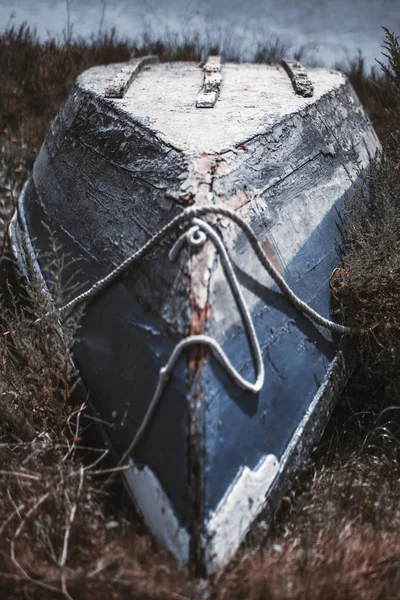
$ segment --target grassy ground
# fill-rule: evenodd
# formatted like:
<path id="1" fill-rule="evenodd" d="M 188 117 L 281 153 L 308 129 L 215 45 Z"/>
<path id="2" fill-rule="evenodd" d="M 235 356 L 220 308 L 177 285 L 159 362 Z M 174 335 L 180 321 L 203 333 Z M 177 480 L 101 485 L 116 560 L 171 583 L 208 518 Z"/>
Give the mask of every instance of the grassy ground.
<path id="1" fill-rule="evenodd" d="M 400 251 L 400 155 L 399 110 L 400 54 L 396 38 L 387 34 L 386 41 L 391 60 L 389 70 L 366 75 L 361 57 L 344 67 L 372 119 L 385 148 L 384 161 L 374 163 L 365 177 L 367 198 L 361 188 L 348 206 L 345 230 L 347 252 L 332 281 L 334 301 L 348 323 L 359 331 L 356 337 L 361 360 L 338 405 L 302 479 L 294 483 L 268 538 L 260 525 L 219 580 L 209 582 L 208 593 L 214 599 L 398 598 L 400 571 L 398 551 L 400 544 L 399 368 Z M 38 301 L 38 289 L 30 289 L 31 309 L 2 305 L 3 334 L 0 340 L 0 584 L 2 598 L 70 598 L 76 599 L 171 598 L 202 598 L 205 594 L 205 583 L 179 570 L 170 555 L 156 546 L 138 518 L 107 495 L 97 477 L 102 468 L 101 451 L 83 446 L 81 431 L 87 424 L 82 410 L 67 403 L 76 378 L 68 363 L 77 318 L 65 320 L 63 342 L 57 334 L 58 321 L 54 313 L 35 326 L 32 312 L 44 315 L 49 307 Z M 118 41 L 113 34 L 91 42 L 70 40 L 62 45 L 50 40 L 42 45 L 27 28 L 5 32 L 0 37 L 0 141 L 0 241 L 3 245 L 7 221 L 48 127 L 78 73 L 92 65 L 125 60 L 132 54 L 159 53 L 162 59 L 199 60 L 207 51 L 200 39 L 182 42 L 145 40 L 136 45 Z M 275 43 L 258 49 L 253 60 L 275 62 L 286 49 Z"/>

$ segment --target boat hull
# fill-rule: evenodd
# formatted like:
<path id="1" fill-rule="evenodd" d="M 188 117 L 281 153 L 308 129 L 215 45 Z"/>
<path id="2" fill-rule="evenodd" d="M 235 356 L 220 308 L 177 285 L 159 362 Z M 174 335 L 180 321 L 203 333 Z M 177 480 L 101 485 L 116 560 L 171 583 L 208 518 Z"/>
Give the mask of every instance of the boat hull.
<path id="1" fill-rule="evenodd" d="M 298 296 L 325 318 L 330 318 L 329 278 L 338 261 L 341 243 L 340 224 L 345 195 L 350 193 L 360 165 L 365 166 L 380 145 L 348 82 L 341 75 L 317 70 L 310 73 L 316 97 L 291 101 L 290 107 L 257 123 L 251 136 L 234 129 L 230 146 L 223 137 L 205 143 L 203 152 L 196 147 L 196 137 L 179 138 L 173 115 L 165 124 L 128 114 L 133 100 L 104 99 L 99 92 L 102 71 L 96 68 L 82 75 L 52 128 L 19 201 L 18 214 L 11 225 L 11 244 L 22 271 L 24 266 L 22 238 L 29 239 L 38 274 L 46 282 L 50 266 L 46 259 L 53 235 L 71 257 L 70 266 L 86 290 L 142 246 L 153 235 L 189 206 L 213 205 L 229 208 L 251 227 L 271 264 Z M 215 216 L 205 217 L 227 250 L 260 347 L 265 378 L 260 392 L 244 390 L 210 349 L 199 343 L 180 354 L 148 427 L 130 455 L 124 477 L 135 501 L 156 537 L 184 564 L 191 562 L 213 572 L 227 563 L 260 513 L 269 520 L 288 484 L 320 434 L 352 366 L 346 341 L 317 325 L 292 305 L 261 265 L 242 230 L 228 218 Z M 241 377 L 252 383 L 257 376 L 250 336 L 217 245 L 209 238 L 198 250 L 184 242 L 174 261 L 168 253 L 186 227 L 175 229 L 88 303 L 73 355 L 95 411 L 103 423 L 102 432 L 117 457 L 123 457 L 141 426 L 156 389 L 160 371 L 167 363 L 178 344 L 192 335 L 207 335 L 217 342 Z M 268 70 L 274 85 L 292 93 L 284 73 Z M 160 79 L 172 75 L 161 65 L 154 68 Z M 225 102 L 223 86 L 214 112 Z M 187 79 L 196 75 L 194 65 L 185 70 Z M 227 67 L 228 76 L 240 78 L 233 67 Z M 147 70 L 141 76 L 146 87 Z"/>

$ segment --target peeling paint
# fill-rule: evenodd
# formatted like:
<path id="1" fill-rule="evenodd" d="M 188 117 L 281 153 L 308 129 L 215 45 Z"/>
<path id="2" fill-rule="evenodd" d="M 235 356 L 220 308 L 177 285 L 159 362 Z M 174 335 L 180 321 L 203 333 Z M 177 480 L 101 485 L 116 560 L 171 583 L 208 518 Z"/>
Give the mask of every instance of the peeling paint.
<path id="1" fill-rule="evenodd" d="M 216 509 L 207 521 L 206 530 L 208 538 L 205 544 L 207 551 L 206 557 L 209 573 L 217 570 L 226 564 L 232 556 L 248 531 L 251 524 L 265 506 L 268 489 L 274 480 L 279 471 L 279 462 L 274 455 L 269 455 L 261 459 L 254 471 L 245 466 L 240 471 Z"/>
<path id="2" fill-rule="evenodd" d="M 187 175 L 180 187 L 180 195 L 179 197 L 181 201 L 186 198 L 190 198 L 190 204 L 202 205 L 211 204 L 212 196 L 210 189 L 211 185 L 211 174 L 217 159 L 214 155 L 203 154 L 200 156 L 191 158 L 189 162 Z"/>
<path id="3" fill-rule="evenodd" d="M 190 536 L 186 530 L 180 526 L 179 522 L 173 510 L 169 500 L 157 478 L 147 465 L 142 470 L 137 467 L 131 458 L 129 462 L 130 468 L 123 473 L 128 485 L 128 490 L 134 490 L 134 501 L 158 541 L 170 549 L 181 566 L 188 564 L 189 556 Z"/>

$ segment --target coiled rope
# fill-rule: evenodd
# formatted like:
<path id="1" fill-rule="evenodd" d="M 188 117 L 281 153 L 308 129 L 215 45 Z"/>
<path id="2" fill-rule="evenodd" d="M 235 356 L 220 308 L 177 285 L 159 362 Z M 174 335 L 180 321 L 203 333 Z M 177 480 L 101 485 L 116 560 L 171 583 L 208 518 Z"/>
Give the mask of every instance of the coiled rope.
<path id="1" fill-rule="evenodd" d="M 241 314 L 255 363 L 256 381 L 253 383 L 243 378 L 233 365 L 218 342 L 208 335 L 192 335 L 178 342 L 167 362 L 160 370 L 157 386 L 142 422 L 131 443 L 118 462 L 117 467 L 126 462 L 145 432 L 165 389 L 171 373 L 181 354 L 188 347 L 200 344 L 207 345 L 238 386 L 253 393 L 257 393 L 263 388 L 265 373 L 260 346 L 249 310 L 246 304 L 226 248 L 214 228 L 200 217 L 208 215 L 217 215 L 228 218 L 241 228 L 246 236 L 260 263 L 275 282 L 283 294 L 292 304 L 292 305 L 319 325 L 340 334 L 350 334 L 350 328 L 333 322 L 325 318 L 315 311 L 306 303 L 296 296 L 268 258 L 250 226 L 235 212 L 225 207 L 209 206 L 188 208 L 173 219 L 141 247 L 106 276 L 99 280 L 86 291 L 79 295 L 58 310 L 62 312 L 70 311 L 81 303 L 95 298 L 131 266 L 147 254 L 182 224 L 188 223 L 191 227 L 178 237 L 169 254 L 170 260 L 175 260 L 185 242 L 194 247 L 201 247 L 208 238 L 213 242 L 220 255 L 223 268 Z M 112 475 L 106 483 L 114 479 Z"/>

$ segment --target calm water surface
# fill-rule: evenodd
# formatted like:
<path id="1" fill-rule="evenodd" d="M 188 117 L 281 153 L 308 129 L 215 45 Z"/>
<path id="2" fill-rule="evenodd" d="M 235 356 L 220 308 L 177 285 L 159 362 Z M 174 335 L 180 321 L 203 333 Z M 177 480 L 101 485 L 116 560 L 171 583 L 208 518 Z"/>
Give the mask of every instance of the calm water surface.
<path id="1" fill-rule="evenodd" d="M 184 31 L 189 34 L 197 30 L 204 36 L 211 35 L 213 39 L 221 35 L 226 43 L 239 48 L 244 57 L 251 52 L 258 43 L 275 36 L 296 47 L 307 44 L 309 57 L 328 65 L 354 56 L 359 48 L 370 67 L 381 54 L 382 24 L 400 33 L 400 0 L 279 0 L 257 0 L 247 1 L 225 0 L 196 2 L 192 0 L 84 0 L 0 0 L 0 29 L 10 23 L 19 24 L 25 21 L 36 28 L 41 37 L 52 35 L 62 35 L 69 21 L 75 35 L 87 36 L 115 27 L 120 36 L 134 38 L 139 36 L 145 31 L 151 31 L 154 36 L 169 32 Z"/>

